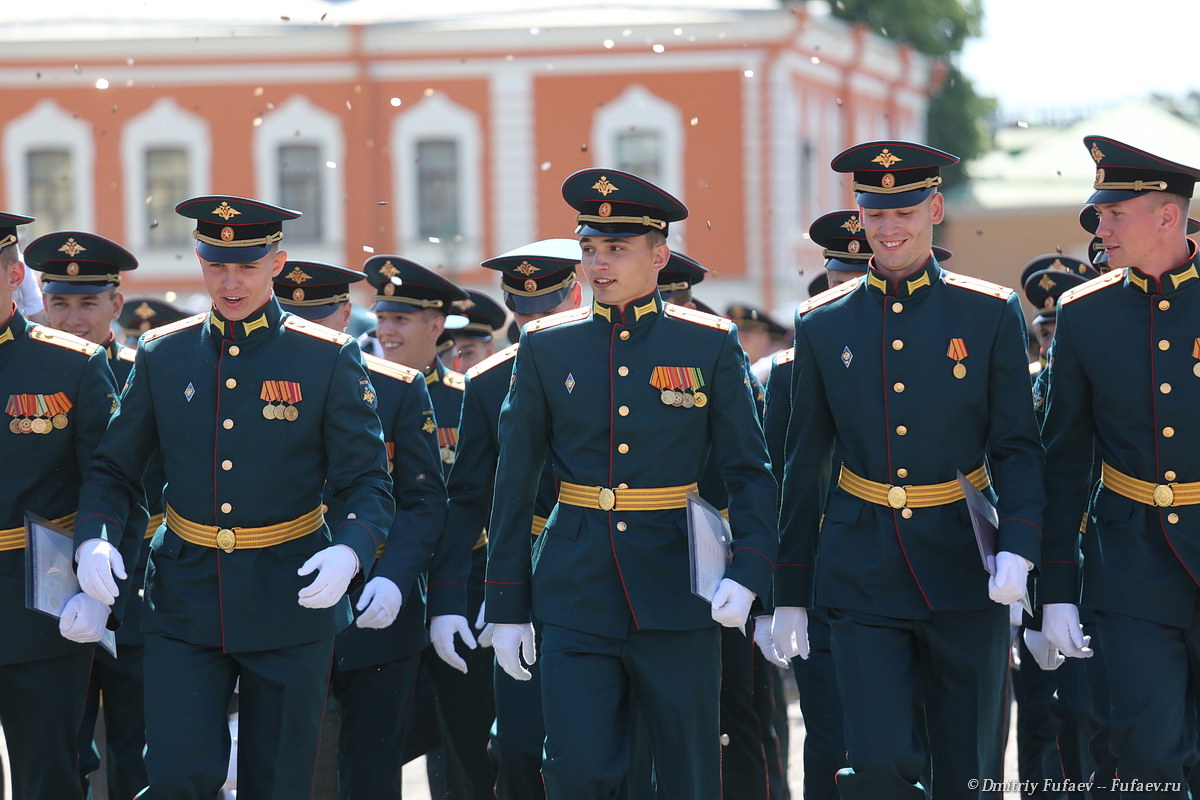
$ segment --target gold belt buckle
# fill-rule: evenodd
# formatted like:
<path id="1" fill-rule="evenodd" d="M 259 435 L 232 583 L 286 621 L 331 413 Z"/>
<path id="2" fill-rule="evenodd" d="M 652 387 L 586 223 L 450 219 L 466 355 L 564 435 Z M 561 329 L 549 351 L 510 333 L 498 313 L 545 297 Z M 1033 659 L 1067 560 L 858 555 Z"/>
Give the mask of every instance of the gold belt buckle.
<path id="1" fill-rule="evenodd" d="M 907 492 L 905 488 L 898 486 L 890 486 L 887 493 L 887 498 L 889 506 L 895 509 L 903 509 L 907 504 Z"/>
<path id="2" fill-rule="evenodd" d="M 218 531 L 216 538 L 216 543 L 218 547 L 227 553 L 231 553 L 235 550 L 236 540 L 234 530 L 227 528 L 223 528 Z"/>
<path id="3" fill-rule="evenodd" d="M 606 511 L 611 511 L 615 506 L 616 496 L 614 491 L 609 488 L 601 488 L 598 493 L 597 503 L 600 509 Z"/>
<path id="4" fill-rule="evenodd" d="M 1174 505 L 1174 495 L 1173 490 L 1170 485 L 1161 484 L 1155 486 L 1153 490 L 1153 499 L 1156 506 L 1161 507 L 1168 507 Z"/>

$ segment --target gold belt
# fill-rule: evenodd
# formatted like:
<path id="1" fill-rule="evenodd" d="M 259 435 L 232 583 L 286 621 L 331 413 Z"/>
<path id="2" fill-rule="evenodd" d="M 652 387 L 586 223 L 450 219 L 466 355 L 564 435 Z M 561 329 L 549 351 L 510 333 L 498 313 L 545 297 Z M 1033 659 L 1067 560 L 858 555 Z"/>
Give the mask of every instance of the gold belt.
<path id="1" fill-rule="evenodd" d="M 1102 462 L 1101 482 L 1103 486 L 1120 495 L 1143 504 L 1158 507 L 1168 507 L 1200 504 L 1200 482 L 1155 484 L 1126 475 L 1108 464 Z"/>
<path id="2" fill-rule="evenodd" d="M 964 499 L 964 493 L 956 480 L 936 484 L 900 486 L 883 484 L 860 477 L 842 465 L 839 474 L 838 485 L 852 495 L 869 502 L 895 509 L 932 507 L 949 504 Z M 985 467 L 981 466 L 964 477 L 981 491 L 990 485 L 990 478 Z"/>
<path id="3" fill-rule="evenodd" d="M 0 530 L 0 552 L 22 549 L 25 547 L 25 526 Z M 50 521 L 69 530 L 73 530 L 76 513 L 73 512 Z"/>
<path id="4" fill-rule="evenodd" d="M 323 509 L 319 507 L 293 520 L 261 527 L 223 528 L 191 522 L 180 516 L 168 504 L 165 515 L 166 525 L 185 541 L 202 546 L 223 549 L 227 554 L 237 549 L 254 549 L 275 546 L 308 535 L 321 527 L 324 521 Z"/>
<path id="5" fill-rule="evenodd" d="M 150 516 L 147 526 L 145 536 L 147 539 L 151 538 L 162 523 L 164 519 L 165 514 L 158 514 Z"/>
<path id="6" fill-rule="evenodd" d="M 686 507 L 686 493 L 697 488 L 695 483 L 684 486 L 638 489 L 585 486 L 564 482 L 560 484 L 558 498 L 559 502 L 581 507 L 610 511 L 639 511 L 680 509 Z"/>
<path id="7" fill-rule="evenodd" d="M 547 517 L 541 517 L 533 514 L 531 526 L 531 532 L 534 537 L 538 536 L 544 529 L 548 521 Z"/>

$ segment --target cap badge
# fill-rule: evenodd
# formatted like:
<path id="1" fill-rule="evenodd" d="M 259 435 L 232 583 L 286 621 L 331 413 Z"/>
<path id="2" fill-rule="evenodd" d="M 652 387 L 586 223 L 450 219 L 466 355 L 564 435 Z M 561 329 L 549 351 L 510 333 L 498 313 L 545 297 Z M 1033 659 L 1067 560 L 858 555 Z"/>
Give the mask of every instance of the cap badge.
<path id="1" fill-rule="evenodd" d="M 1097 143 L 1093 142 L 1090 149 L 1090 153 L 1096 163 L 1099 163 L 1104 157 L 1104 153 L 1098 149 Z"/>
<path id="2" fill-rule="evenodd" d="M 78 263 L 74 262 L 70 262 L 67 266 L 66 271 L 68 275 L 74 276 L 78 275 L 80 271 L 80 267 Z"/>
<path id="3" fill-rule="evenodd" d="M 1059 271 L 1070 272 L 1071 270 L 1059 259 L 1054 259 L 1056 260 L 1049 265 L 1048 269 L 1053 270 Z"/>
<path id="4" fill-rule="evenodd" d="M 851 240 L 847 245 L 847 252 L 852 254 L 856 254 L 860 251 L 861 247 L 861 243 L 856 240 Z"/>
<path id="5" fill-rule="evenodd" d="M 575 379 L 573 378 L 573 374 L 569 373 L 565 381 L 564 380 L 564 385 L 567 390 L 569 394 L 573 392 L 573 388 L 575 387 L 576 383 Z"/>
<path id="6" fill-rule="evenodd" d="M 391 296 L 395 294 L 396 288 L 393 284 L 390 283 L 384 286 L 383 293 L 388 296 Z"/>
<path id="7" fill-rule="evenodd" d="M 134 311 L 135 315 L 143 320 L 147 320 L 156 316 L 156 311 L 146 302 L 142 302 Z"/>
<path id="8" fill-rule="evenodd" d="M 514 271 L 524 276 L 528 276 L 541 270 L 537 267 L 532 265 L 527 261 L 522 261 L 518 266 L 514 268 Z"/>
<path id="9" fill-rule="evenodd" d="M 69 257 L 73 258 L 87 249 L 71 238 L 68 238 L 65 244 L 58 248 L 58 251 L 64 253 Z"/>
<path id="10" fill-rule="evenodd" d="M 530 292 L 534 292 L 538 287 L 537 281 L 531 278 L 524 281 L 524 287 L 525 291 Z"/>
<path id="11" fill-rule="evenodd" d="M 607 217 L 611 216 L 612 212 L 612 207 L 610 203 L 606 202 L 601 203 L 598 209 L 598 216 L 603 217 Z"/>
<path id="12" fill-rule="evenodd" d="M 1048 292 L 1056 286 L 1055 281 L 1048 275 L 1043 275 L 1037 285 L 1043 290 Z"/>
<path id="13" fill-rule="evenodd" d="M 475 302 L 468 298 L 469 299 L 453 301 L 450 305 L 457 310 L 465 311 L 475 306 Z"/>
<path id="14" fill-rule="evenodd" d="M 1105 171 L 1103 168 L 1097 169 L 1095 183 L 1096 185 L 1103 184 L 1105 180 Z"/>
<path id="15" fill-rule="evenodd" d="M 185 398 L 189 403 L 196 392 L 193 385 L 190 381 L 184 391 Z"/>
<path id="16" fill-rule="evenodd" d="M 859 233 L 862 229 L 858 216 L 854 215 L 847 219 L 840 227 L 846 230 L 853 235 Z"/>
<path id="17" fill-rule="evenodd" d="M 226 226 L 221 229 L 220 235 L 223 242 L 233 242 L 235 234 L 233 230 L 230 226 Z"/>
<path id="18" fill-rule="evenodd" d="M 890 169 L 894 164 L 904 160 L 899 157 L 891 153 L 888 148 L 884 148 L 872 161 L 872 163 L 878 163 L 885 169 Z"/>
<path id="19" fill-rule="evenodd" d="M 845 367 L 849 368 L 853 358 L 853 354 L 847 344 L 844 349 L 841 355 L 841 360 Z"/>
<path id="20" fill-rule="evenodd" d="M 1048 296 L 1043 303 L 1043 309 L 1048 310 L 1055 308 L 1056 302 L 1056 298 L 1052 296 Z"/>
<path id="21" fill-rule="evenodd" d="M 380 269 L 380 273 L 386 277 L 391 278 L 401 273 L 389 260 L 384 263 Z"/>
<path id="22" fill-rule="evenodd" d="M 242 214 L 241 212 L 229 205 L 227 201 L 222 201 L 218 207 L 211 212 L 216 215 L 227 221 L 234 216 Z"/>
<path id="23" fill-rule="evenodd" d="M 305 289 L 297 287 L 291 294 L 292 299 L 298 302 L 304 300 L 305 294 Z"/>
<path id="24" fill-rule="evenodd" d="M 895 176 L 891 173 L 885 173 L 881 179 L 881 186 L 885 189 L 892 189 L 895 185 Z"/>
<path id="25" fill-rule="evenodd" d="M 620 190 L 616 186 L 609 182 L 606 176 L 601 176 L 600 178 L 591 188 L 596 189 L 601 195 L 606 197 L 611 193 Z"/>
<path id="26" fill-rule="evenodd" d="M 302 270 L 299 266 L 294 266 L 293 268 L 285 277 L 294 282 L 299 284 L 311 279 L 311 276 L 304 272 Z"/>

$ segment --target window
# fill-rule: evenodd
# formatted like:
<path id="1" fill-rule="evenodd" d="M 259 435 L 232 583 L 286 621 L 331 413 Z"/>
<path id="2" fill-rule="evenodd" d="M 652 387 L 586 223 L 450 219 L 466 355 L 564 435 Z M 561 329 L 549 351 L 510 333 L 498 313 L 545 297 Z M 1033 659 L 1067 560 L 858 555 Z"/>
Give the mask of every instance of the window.
<path id="1" fill-rule="evenodd" d="M 289 144 L 278 147 L 279 202 L 283 207 L 301 211 L 303 216 L 287 223 L 287 237 L 290 242 L 312 243 L 321 242 L 324 228 L 321 177 L 320 170 L 324 168 L 320 158 L 320 149 L 317 145 L 301 144 Z"/>
<path id="2" fill-rule="evenodd" d="M 37 217 L 37 221 L 22 231 L 21 239 L 27 241 L 46 232 L 68 228 L 89 231 L 93 226 L 94 197 L 93 188 L 94 134 L 91 122 L 66 110 L 49 100 L 43 100 L 28 111 L 6 123 L 3 129 L 3 178 L 6 195 L 12 205 L 8 210 Z"/>
<path id="3" fill-rule="evenodd" d="M 662 156 L 663 138 L 662 133 L 658 130 L 622 132 L 616 137 L 617 168 L 640 176 L 657 185 L 663 178 Z"/>
<path id="4" fill-rule="evenodd" d="M 145 151 L 145 173 L 146 177 L 145 198 L 145 228 L 147 232 L 147 243 L 154 247 L 179 247 L 188 240 L 192 226 L 191 221 L 174 212 L 174 208 L 177 203 L 188 196 L 188 175 L 187 152 L 181 148 L 153 148 Z"/>
<path id="5" fill-rule="evenodd" d="M 421 200 L 419 205 L 418 232 L 421 237 L 427 239 L 446 239 L 461 235 L 458 159 L 459 146 L 456 141 L 448 139 L 427 139 L 417 142 L 418 193 Z"/>
<path id="6" fill-rule="evenodd" d="M 27 191 L 25 207 L 29 209 L 29 215 L 36 217 L 36 222 L 30 225 L 25 236 L 31 239 L 51 231 L 75 228 L 72 198 L 72 176 L 70 151 L 62 149 L 29 150 L 26 157 Z"/>

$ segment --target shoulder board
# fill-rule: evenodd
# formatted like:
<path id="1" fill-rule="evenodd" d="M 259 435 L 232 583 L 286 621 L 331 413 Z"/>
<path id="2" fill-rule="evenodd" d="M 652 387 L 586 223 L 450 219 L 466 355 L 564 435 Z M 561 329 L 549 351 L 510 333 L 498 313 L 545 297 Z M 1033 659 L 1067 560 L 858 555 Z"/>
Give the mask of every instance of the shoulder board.
<path id="1" fill-rule="evenodd" d="M 977 278 L 950 272 L 944 272 L 943 279 L 946 284 L 963 288 L 1000 299 L 1006 300 L 1015 293 L 1011 288 Z"/>
<path id="2" fill-rule="evenodd" d="M 1076 299 L 1092 293 L 1103 288 L 1120 283 L 1125 279 L 1125 269 L 1119 269 L 1111 271 L 1072 288 L 1063 293 L 1059 299 L 1059 307 Z"/>
<path id="3" fill-rule="evenodd" d="M 676 318 L 724 331 L 730 330 L 733 324 L 731 320 L 687 307 L 670 304 L 664 304 L 663 311 L 667 316 Z"/>
<path id="4" fill-rule="evenodd" d="M 118 359 L 133 363 L 136 359 L 136 350 L 137 349 L 123 346 L 118 349 L 117 355 Z"/>
<path id="5" fill-rule="evenodd" d="M 773 361 L 774 365 L 785 365 L 794 361 L 795 355 L 795 348 L 791 347 L 777 353 Z"/>
<path id="6" fill-rule="evenodd" d="M 466 379 L 463 373 L 447 369 L 440 381 L 451 388 L 461 391 L 465 390 L 466 386 Z"/>
<path id="7" fill-rule="evenodd" d="M 208 312 L 203 312 L 170 324 L 158 327 L 144 333 L 141 338 L 143 342 L 149 342 L 175 332 L 181 330 L 200 324 L 206 321 L 208 317 Z"/>
<path id="8" fill-rule="evenodd" d="M 474 379 L 477 375 L 481 374 L 498 365 L 515 358 L 519 344 L 514 344 L 492 355 L 470 368 L 465 374 L 468 379 Z"/>
<path id="9" fill-rule="evenodd" d="M 558 326 L 566 323 L 585 320 L 593 313 L 590 304 L 572 310 L 561 312 L 529 322 L 523 329 L 528 332 L 534 332 Z"/>
<path id="10" fill-rule="evenodd" d="M 38 324 L 32 327 L 29 334 L 31 338 L 66 349 L 75 351 L 90 356 L 102 349 L 100 346 L 77 336 Z"/>
<path id="11" fill-rule="evenodd" d="M 344 346 L 354 338 L 346 334 L 296 316 L 287 316 L 283 323 L 285 327 L 310 336 Z"/>
<path id="12" fill-rule="evenodd" d="M 398 379 L 403 382 L 410 383 L 419 375 L 419 371 L 387 360 L 373 355 L 364 353 L 364 363 L 370 371 Z"/>
<path id="13" fill-rule="evenodd" d="M 796 313 L 803 314 L 852 292 L 861 284 L 864 278 L 856 278 L 826 290 L 800 303 Z"/>

